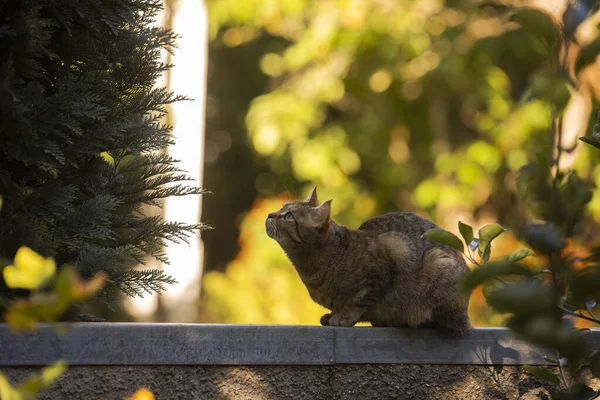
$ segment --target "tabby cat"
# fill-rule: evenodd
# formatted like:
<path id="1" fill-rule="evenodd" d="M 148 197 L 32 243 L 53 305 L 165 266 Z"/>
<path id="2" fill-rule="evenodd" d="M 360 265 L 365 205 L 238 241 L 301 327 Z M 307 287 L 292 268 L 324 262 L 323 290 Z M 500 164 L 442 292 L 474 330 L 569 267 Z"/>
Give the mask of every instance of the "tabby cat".
<path id="1" fill-rule="evenodd" d="M 423 232 L 438 226 L 428 220 L 411 213 L 391 213 L 365 221 L 356 231 L 336 224 L 330 217 L 331 199 L 319 205 L 316 186 L 304 202 L 285 203 L 279 211 L 269 214 L 266 223 L 267 234 L 278 242 L 293 264 L 313 300 L 331 311 L 320 318 L 321 325 L 350 327 L 359 322 L 369 322 L 374 326 L 405 327 L 434 327 L 454 335 L 462 335 L 472 328 L 467 314 L 468 298 L 459 289 L 458 284 L 460 279 L 468 270 L 462 255 L 453 248 L 422 238 Z"/>

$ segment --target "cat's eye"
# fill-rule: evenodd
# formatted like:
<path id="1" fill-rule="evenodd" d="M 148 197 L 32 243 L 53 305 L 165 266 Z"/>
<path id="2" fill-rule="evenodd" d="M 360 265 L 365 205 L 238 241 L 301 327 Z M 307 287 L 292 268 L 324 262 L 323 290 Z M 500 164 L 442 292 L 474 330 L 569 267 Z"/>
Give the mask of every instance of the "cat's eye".
<path id="1" fill-rule="evenodd" d="M 294 218 L 293 214 L 291 213 L 287 213 L 283 215 L 282 219 L 285 220 L 293 220 Z"/>

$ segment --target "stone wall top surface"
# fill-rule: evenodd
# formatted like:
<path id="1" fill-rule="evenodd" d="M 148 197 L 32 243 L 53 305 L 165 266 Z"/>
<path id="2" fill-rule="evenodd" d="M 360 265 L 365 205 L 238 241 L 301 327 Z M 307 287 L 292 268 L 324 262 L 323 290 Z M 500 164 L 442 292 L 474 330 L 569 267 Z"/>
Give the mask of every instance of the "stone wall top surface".
<path id="1" fill-rule="evenodd" d="M 66 333 L 60 335 L 47 325 L 30 334 L 18 335 L 11 333 L 5 325 L 0 324 L 0 366 L 29 366 L 46 365 L 64 357 L 70 365 L 321 365 L 344 364 L 439 364 L 502 365 L 545 364 L 542 358 L 550 352 L 524 343 L 504 328 L 477 328 L 462 338 L 451 338 L 432 330 L 363 327 L 341 328 L 310 326 L 268 325 L 163 324 L 125 323 L 78 323 L 70 326 Z M 585 334 L 590 348 L 600 346 L 600 329 Z"/>

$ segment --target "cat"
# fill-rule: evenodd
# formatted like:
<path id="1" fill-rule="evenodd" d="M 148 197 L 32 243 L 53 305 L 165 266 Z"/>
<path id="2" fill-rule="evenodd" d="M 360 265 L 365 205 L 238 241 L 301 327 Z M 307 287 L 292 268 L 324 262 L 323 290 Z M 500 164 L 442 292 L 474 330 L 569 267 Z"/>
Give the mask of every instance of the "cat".
<path id="1" fill-rule="evenodd" d="M 459 290 L 460 278 L 469 270 L 461 253 L 451 247 L 422 238 L 423 233 L 438 226 L 432 222 L 413 213 L 397 212 L 366 220 L 356 231 L 336 224 L 330 217 L 331 199 L 319 205 L 316 186 L 305 201 L 285 203 L 279 211 L 269 214 L 266 223 L 266 233 L 278 242 L 294 266 L 313 300 L 331 311 L 320 318 L 321 325 L 349 327 L 359 322 L 369 322 L 374 326 L 401 327 L 434 327 L 449 334 L 459 336 L 471 331 L 471 324 L 467 313 L 469 298 Z"/>

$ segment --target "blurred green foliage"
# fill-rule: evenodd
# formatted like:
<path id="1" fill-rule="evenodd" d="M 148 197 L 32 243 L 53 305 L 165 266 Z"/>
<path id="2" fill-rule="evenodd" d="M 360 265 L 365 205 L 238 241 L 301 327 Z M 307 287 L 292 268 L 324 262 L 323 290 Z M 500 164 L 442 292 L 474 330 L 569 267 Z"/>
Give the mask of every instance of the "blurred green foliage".
<path id="1" fill-rule="evenodd" d="M 511 192 L 502 178 L 526 164 L 551 125 L 551 102 L 558 96 L 565 100 L 564 91 L 547 93 L 530 102 L 520 101 L 527 82 L 549 80 L 553 77 L 538 77 L 534 68 L 548 55 L 538 41 L 505 16 L 506 7 L 479 7 L 476 2 L 457 2 L 461 6 L 451 7 L 440 1 L 360 1 L 338 0 L 312 1 L 285 0 L 277 1 L 253 0 L 241 4 L 226 0 L 212 0 L 208 3 L 212 39 L 227 46 L 242 46 L 262 35 L 285 40 L 260 59 L 261 70 L 271 78 L 271 90 L 253 100 L 245 118 L 251 146 L 270 161 L 272 175 L 291 174 L 299 181 L 316 183 L 334 193 L 338 211 L 345 222 L 356 224 L 378 212 L 401 209 L 422 209 L 438 220 L 451 210 L 459 209 L 470 212 L 482 208 L 496 209 L 494 201 Z M 367 200 L 373 206 L 355 207 L 356 199 Z M 515 211 L 504 210 L 504 219 L 510 220 Z"/>
<path id="2" fill-rule="evenodd" d="M 240 243 L 242 250 L 236 259 L 228 265 L 226 273 L 211 271 L 205 274 L 202 307 L 203 311 L 202 320 L 208 322 L 258 324 L 315 324 L 326 310 L 310 300 L 308 292 L 277 243 L 264 233 L 264 222 L 269 212 L 279 208 L 284 199 L 277 198 L 269 200 L 258 200 L 243 222 Z"/>
<path id="3" fill-rule="evenodd" d="M 531 9 L 513 9 L 524 1 L 482 2 L 478 1 L 288 0 L 250 0 L 241 4 L 231 0 L 209 0 L 210 33 L 213 46 L 242 47 L 259 40 L 270 42 L 257 64 L 269 79 L 269 89 L 252 101 L 245 116 L 249 146 L 269 163 L 269 179 L 257 180 L 257 188 L 264 197 L 288 189 L 272 183 L 294 180 L 304 183 L 303 193 L 316 183 L 325 198 L 333 198 L 333 219 L 352 228 L 374 215 L 392 211 L 415 211 L 457 234 L 458 218 L 482 225 L 493 220 L 518 233 L 529 218 L 576 220 L 585 211 L 590 217 L 581 223 L 578 236 L 568 243 L 573 249 L 594 240 L 595 220 L 600 217 L 600 195 L 596 192 L 588 203 L 588 190 L 576 181 L 578 177 L 589 184 L 600 182 L 599 152 L 590 146 L 574 146 L 590 127 L 589 115 L 599 89 L 589 52 L 596 46 L 594 29 L 578 42 L 585 49 L 575 66 L 564 75 L 561 69 L 559 18 Z M 264 217 L 281 206 L 279 198 L 268 208 L 265 202 L 253 209 L 242 222 L 241 253 L 224 273 L 212 272 L 205 278 L 203 309 L 207 320 L 228 322 L 272 322 L 317 323 L 321 310 L 316 310 L 284 255 L 264 234 Z M 564 164 L 579 174 L 559 180 L 562 200 L 573 200 L 564 215 L 552 218 L 556 210 L 543 210 L 544 188 L 555 171 L 556 118 L 567 107 L 582 111 L 561 144 Z M 501 325 L 508 317 L 488 309 L 480 287 L 473 292 L 470 313 L 474 324 Z M 513 236 L 498 239 L 494 254 L 508 254 L 523 247 Z M 543 265 L 544 257 L 536 257 L 526 265 Z M 576 226 L 560 226 L 567 232 Z M 570 35 L 580 35 L 574 27 Z"/>

